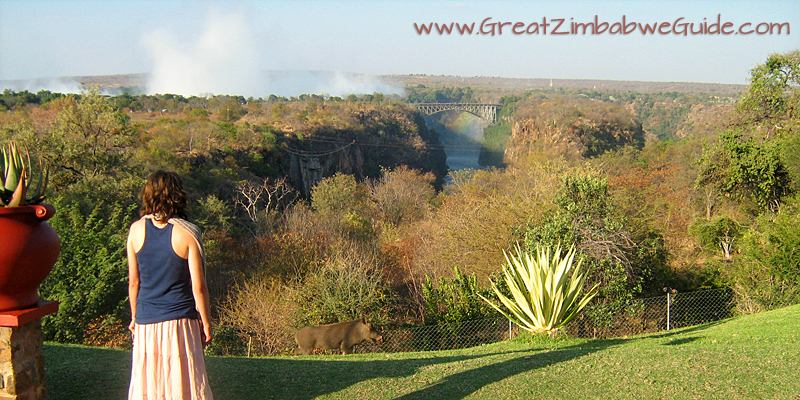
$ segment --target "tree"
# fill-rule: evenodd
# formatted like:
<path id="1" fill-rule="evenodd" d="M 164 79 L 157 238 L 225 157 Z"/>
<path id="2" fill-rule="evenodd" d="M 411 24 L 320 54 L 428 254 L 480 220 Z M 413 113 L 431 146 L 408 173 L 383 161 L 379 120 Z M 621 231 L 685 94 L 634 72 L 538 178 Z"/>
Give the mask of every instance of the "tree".
<path id="1" fill-rule="evenodd" d="M 613 314 L 627 305 L 632 298 L 641 292 L 653 269 L 659 268 L 666 263 L 667 252 L 660 234 L 650 229 L 629 224 L 625 217 L 618 215 L 612 203 L 606 180 L 590 176 L 568 175 L 563 179 L 563 185 L 554 202 L 559 208 L 540 223 L 531 224 L 525 233 L 525 249 L 532 253 L 541 247 L 554 247 L 563 243 L 575 244 L 577 256 L 585 259 L 587 282 L 592 285 L 599 284 L 598 302 L 594 302 L 588 310 L 591 317 L 598 323 L 606 323 Z"/>
<path id="2" fill-rule="evenodd" d="M 800 143 L 800 121 L 798 113 L 800 106 L 800 49 L 783 54 L 771 54 L 765 63 L 759 65 L 751 71 L 751 84 L 736 110 L 741 118 L 739 129 L 723 132 L 718 142 L 704 152 L 698 183 L 716 187 L 723 193 L 742 201 L 756 204 L 751 209 L 754 218 L 749 229 L 743 230 L 738 246 L 741 257 L 734 258 L 730 266 L 722 270 L 723 277 L 728 279 L 740 297 L 739 302 L 742 311 L 758 311 L 795 303 L 800 296 L 800 289 L 797 284 L 800 274 L 797 248 L 800 244 L 800 235 L 798 231 L 798 198 L 790 196 L 797 191 L 800 177 L 800 157 L 796 148 Z"/>
<path id="3" fill-rule="evenodd" d="M 136 132 L 129 122 L 129 117 L 115 110 L 111 101 L 100 94 L 98 88 L 91 88 L 76 102 L 71 103 L 58 115 L 51 134 L 44 139 L 43 147 L 49 160 L 54 173 L 52 178 L 54 189 L 58 190 L 75 184 L 82 180 L 93 180 L 99 178 L 120 180 L 123 173 L 131 171 L 127 163 L 132 156 L 131 147 L 133 145 Z"/>
<path id="4" fill-rule="evenodd" d="M 382 325 L 388 322 L 394 299 L 381 272 L 384 266 L 384 260 L 378 249 L 373 246 L 349 242 L 345 242 L 333 247 L 324 259 L 322 267 L 306 275 L 305 280 L 294 294 L 292 300 L 295 304 L 295 326 L 300 327 L 311 324 L 323 324 L 349 320 L 363 316 Z"/>
<path id="5" fill-rule="evenodd" d="M 369 195 L 369 188 L 365 185 L 358 183 L 353 176 L 337 173 L 331 177 L 324 179 L 313 188 L 311 194 L 312 202 L 321 226 L 327 221 L 328 229 L 343 237 L 358 240 L 368 240 L 373 237 L 376 232 L 371 221 L 371 211 Z"/>
<path id="6" fill-rule="evenodd" d="M 431 172 L 425 173 L 402 166 L 392 170 L 384 170 L 379 181 L 371 187 L 371 197 L 375 202 L 383 220 L 395 226 L 405 223 L 410 223 L 424 218 L 428 213 L 431 203 L 435 196 L 433 185 L 435 177 Z"/>
<path id="7" fill-rule="evenodd" d="M 285 178 L 275 179 L 277 180 L 264 179 L 259 185 L 247 180 L 239 182 L 236 187 L 237 195 L 234 201 L 236 205 L 241 207 L 246 213 L 250 221 L 253 228 L 251 232 L 255 236 L 259 236 L 264 233 L 273 221 L 279 209 L 286 207 L 296 199 L 296 192 L 290 187 Z"/>
<path id="8" fill-rule="evenodd" d="M 347 175 L 340 173 L 336 174 L 319 182 L 312 190 L 311 195 L 313 208 L 322 213 L 344 215 L 349 214 L 364 215 L 368 207 L 368 200 L 369 192 L 367 187 L 358 183 L 352 175 Z"/>
<path id="9" fill-rule="evenodd" d="M 739 306 L 741 312 L 758 312 L 794 304 L 800 301 L 800 251 L 800 199 L 796 196 L 784 204 L 774 213 L 765 213 L 756 218 L 754 227 L 744 232 L 738 246 L 741 257 L 734 258 L 733 263 L 722 271 L 722 275 L 734 289 L 739 297 Z"/>
<path id="10" fill-rule="evenodd" d="M 800 152 L 796 151 L 800 144 L 800 49 L 781 54 L 777 53 L 770 55 L 764 64 L 760 64 L 751 71 L 750 85 L 748 91 L 739 103 L 737 111 L 742 118 L 741 127 L 761 133 L 761 137 L 766 140 L 778 142 L 774 145 L 780 149 L 780 157 L 789 174 L 795 182 L 794 189 L 800 185 Z"/>
<path id="11" fill-rule="evenodd" d="M 710 251 L 721 251 L 724 260 L 728 261 L 731 260 L 731 254 L 733 249 L 733 245 L 740 237 L 741 226 L 733 220 L 727 217 L 717 217 L 711 220 L 701 219 L 696 220 L 689 228 L 690 232 L 697 236 L 701 245 Z"/>
<path id="12" fill-rule="evenodd" d="M 797 129 L 800 112 L 800 61 L 800 50 L 795 50 L 790 52 L 782 54 L 777 53 L 770 55 L 764 64 L 760 64 L 751 71 L 750 85 L 747 93 L 739 104 L 738 111 L 744 116 L 747 123 L 766 123 L 768 133 Z"/>
<path id="13" fill-rule="evenodd" d="M 780 158 L 780 147 L 776 141 L 757 142 L 754 138 L 744 139 L 741 130 L 729 130 L 722 133 L 717 142 L 706 148 L 699 161 L 698 186 L 710 186 L 722 193 L 733 197 L 741 202 L 750 202 L 756 205 L 755 214 L 764 209 L 774 210 L 779 206 L 781 199 L 792 192 L 791 179 Z"/>

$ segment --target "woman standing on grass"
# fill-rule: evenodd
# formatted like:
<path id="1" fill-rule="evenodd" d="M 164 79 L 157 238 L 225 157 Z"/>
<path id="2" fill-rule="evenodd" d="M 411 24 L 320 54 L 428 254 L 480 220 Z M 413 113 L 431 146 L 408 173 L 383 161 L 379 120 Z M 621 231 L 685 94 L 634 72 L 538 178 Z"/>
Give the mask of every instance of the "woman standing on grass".
<path id="1" fill-rule="evenodd" d="M 194 225 L 186 221 L 187 196 L 182 187 L 182 180 L 175 172 L 157 171 L 150 175 L 141 193 L 141 219 L 131 225 L 127 243 L 129 271 L 129 293 L 132 317 L 130 328 L 133 334 L 133 359 L 129 399 L 198 399 L 209 400 L 213 399 L 206 375 L 203 346 L 211 341 L 209 296 L 204 274 L 204 257 L 199 229 Z"/>

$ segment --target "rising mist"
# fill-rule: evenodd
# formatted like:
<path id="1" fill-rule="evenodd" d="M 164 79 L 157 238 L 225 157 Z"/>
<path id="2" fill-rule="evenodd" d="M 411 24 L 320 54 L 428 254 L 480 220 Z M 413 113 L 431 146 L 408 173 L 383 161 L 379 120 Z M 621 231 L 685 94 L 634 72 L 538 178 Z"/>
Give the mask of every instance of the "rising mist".
<path id="1" fill-rule="evenodd" d="M 375 76 L 329 71 L 303 71 L 291 70 L 265 71 L 266 62 L 273 66 L 281 62 L 267 59 L 270 55 L 261 50 L 269 47 L 263 41 L 271 39 L 255 33 L 254 22 L 249 19 L 244 9 L 233 12 L 208 7 L 202 29 L 187 39 L 178 40 L 179 35 L 164 29 L 159 29 L 144 35 L 140 42 L 153 62 L 146 90 L 147 94 L 168 93 L 185 95 L 220 94 L 266 97 L 272 94 L 283 96 L 296 96 L 302 94 L 326 94 L 334 96 L 380 92 L 385 94 L 402 92 L 401 88 L 382 81 Z"/>

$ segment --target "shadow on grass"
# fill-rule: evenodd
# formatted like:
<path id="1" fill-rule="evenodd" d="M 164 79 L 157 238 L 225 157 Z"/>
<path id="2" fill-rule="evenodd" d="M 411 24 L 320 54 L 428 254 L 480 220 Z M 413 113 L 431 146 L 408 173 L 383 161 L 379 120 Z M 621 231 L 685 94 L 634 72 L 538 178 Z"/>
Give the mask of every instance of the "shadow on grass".
<path id="1" fill-rule="evenodd" d="M 396 354 L 376 355 L 381 359 L 363 360 L 363 356 L 265 358 L 207 357 L 207 370 L 215 398 L 243 400 L 252 399 L 311 399 L 336 393 L 363 382 L 378 379 L 375 385 L 382 385 L 397 387 L 397 399 L 458 399 L 466 397 L 485 386 L 519 374 L 578 358 L 622 344 L 633 339 L 605 339 L 546 349 L 534 344 L 522 350 L 492 351 L 465 352 L 439 356 L 434 353 L 423 353 L 432 357 L 396 358 Z M 57 345 L 45 345 L 44 350 L 47 384 L 51 399 L 126 399 L 130 374 L 130 352 L 126 351 Z M 411 377 L 430 366 L 481 359 L 486 357 L 499 358 L 495 363 L 488 359 L 482 366 L 466 370 L 462 367 L 455 367 L 456 373 L 427 371 L 446 376 L 416 391 L 418 381 L 393 382 L 391 378 L 404 378 Z M 709 324 L 654 336 L 661 339 L 706 329 Z M 346 394 L 369 399 L 369 393 L 354 391 Z M 695 337 L 673 340 L 672 345 L 691 342 Z M 358 391 L 370 391 L 368 385 Z"/>
<path id="2" fill-rule="evenodd" d="M 551 350 L 537 349 L 535 345 L 528 349 L 436 357 L 403 359 L 390 358 L 375 360 L 349 360 L 350 356 L 339 357 L 263 358 L 207 357 L 207 368 L 212 389 L 216 399 L 310 399 L 337 393 L 361 382 L 383 378 L 400 378 L 412 376 L 427 366 L 473 360 L 488 357 L 509 355 L 514 358 L 450 375 L 439 382 L 400 398 L 463 398 L 483 386 L 523 372 L 576 358 L 623 342 L 625 340 L 604 340 L 580 345 Z M 126 399 L 130 373 L 130 351 L 58 345 L 45 345 L 43 349 L 49 398 L 53 400 L 70 399 Z M 407 382 L 398 387 L 401 394 L 409 389 Z M 370 398 L 366 392 L 363 398 Z"/>
<path id="3" fill-rule="evenodd" d="M 666 338 L 677 335 L 706 330 L 712 327 L 723 324 L 727 322 L 727 319 L 722 321 L 715 321 L 700 325 L 698 325 L 686 328 L 679 328 L 666 331 L 662 333 L 654 334 L 649 335 L 649 337 L 656 338 Z"/>
<path id="4" fill-rule="evenodd" d="M 349 360 L 352 356 L 336 357 L 323 356 L 300 358 L 263 358 L 207 357 L 206 361 L 210 384 L 216 399 L 310 399 L 340 391 L 360 382 L 378 378 L 387 378 L 411 376 L 423 367 L 435 364 L 461 361 L 502 354 L 513 354 L 519 351 L 509 351 L 471 355 L 407 359 Z M 46 344 L 43 348 L 48 392 L 50 400 L 109 399 L 126 399 L 130 375 L 131 351 L 55 344 Z M 527 354 L 532 350 L 523 350 Z"/>
<path id="5" fill-rule="evenodd" d="M 45 344 L 42 350 L 45 360 L 45 374 L 46 384 L 50 400 L 85 399 L 127 399 L 128 386 L 130 381 L 131 351 L 61 345 L 53 345 Z"/>
<path id="6" fill-rule="evenodd" d="M 402 359 L 389 358 L 378 360 L 348 360 L 349 356 L 339 357 L 318 356 L 314 357 L 286 359 L 272 358 L 251 359 L 241 358 L 208 358 L 209 379 L 217 399 L 312 399 L 341 391 L 361 382 L 382 378 L 399 378 L 413 376 L 422 368 L 436 364 L 450 363 L 519 352 L 531 353 L 526 351 L 514 351 L 424 358 Z M 370 394 L 365 394 L 368 399 Z"/>
<path id="7" fill-rule="evenodd" d="M 397 399 L 459 399 L 464 398 L 483 387 L 518 374 L 538 369 L 574 359 L 624 343 L 628 339 L 605 339 L 556 349 L 532 355 L 513 358 L 508 360 L 457 373 L 449 376 L 431 386 L 408 394 Z"/>

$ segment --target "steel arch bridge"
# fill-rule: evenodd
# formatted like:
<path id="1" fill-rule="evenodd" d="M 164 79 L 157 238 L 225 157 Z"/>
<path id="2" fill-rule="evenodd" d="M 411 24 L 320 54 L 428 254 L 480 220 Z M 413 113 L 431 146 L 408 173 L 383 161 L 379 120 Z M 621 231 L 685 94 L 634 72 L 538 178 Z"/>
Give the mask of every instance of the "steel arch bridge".
<path id="1" fill-rule="evenodd" d="M 492 125 L 497 123 L 497 112 L 502 106 L 502 104 L 482 103 L 415 103 L 419 112 L 425 115 L 430 115 L 449 110 L 457 110 L 467 112 L 487 121 Z"/>

